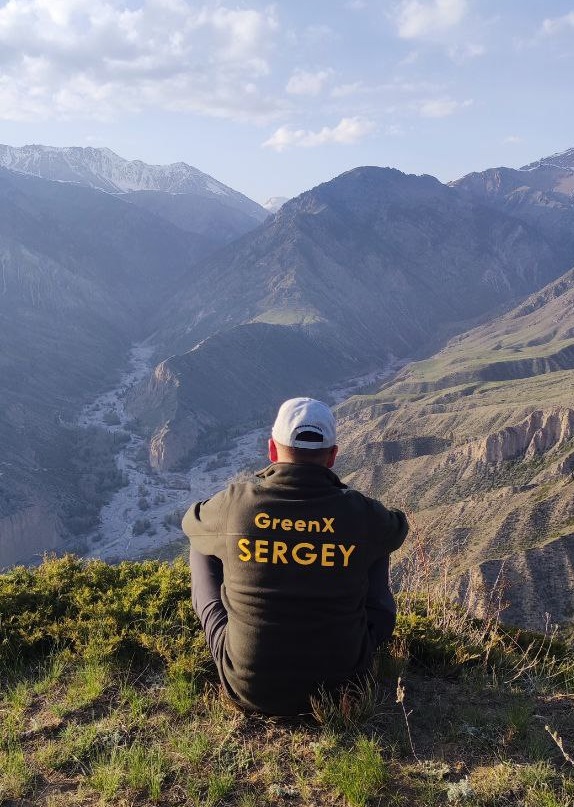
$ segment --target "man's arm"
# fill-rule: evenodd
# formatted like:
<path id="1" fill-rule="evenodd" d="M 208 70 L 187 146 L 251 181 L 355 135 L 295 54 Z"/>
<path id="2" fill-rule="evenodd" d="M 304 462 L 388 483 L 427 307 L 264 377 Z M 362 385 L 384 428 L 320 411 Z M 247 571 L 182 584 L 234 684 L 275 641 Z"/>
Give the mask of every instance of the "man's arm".
<path id="1" fill-rule="evenodd" d="M 373 564 L 369 570 L 366 609 L 369 628 L 377 646 L 387 641 L 391 638 L 396 622 L 396 605 L 391 591 L 389 578 L 390 554 L 402 545 L 408 533 L 409 527 L 406 516 L 402 511 L 395 509 L 388 509 L 378 501 L 373 501 L 375 516 L 374 532 L 380 536 L 380 549 L 383 553 Z"/>
<path id="2" fill-rule="evenodd" d="M 389 584 L 389 556 L 385 555 L 374 563 L 369 570 L 368 583 L 368 590 L 366 604 L 367 620 L 371 634 L 377 647 L 391 638 L 396 622 L 396 605 Z"/>
<path id="3" fill-rule="evenodd" d="M 384 548 L 388 553 L 396 550 L 401 547 L 409 531 L 409 525 L 406 517 L 404 513 L 397 509 L 388 509 L 378 501 L 373 500 L 373 505 L 375 513 L 375 523 L 374 530 L 380 535 Z"/>
<path id="4" fill-rule="evenodd" d="M 226 496 L 224 490 L 206 501 L 194 503 L 185 514 L 182 521 L 182 528 L 194 549 L 205 555 L 214 555 L 223 559 L 225 552 L 224 540 L 222 526 L 225 515 Z"/>

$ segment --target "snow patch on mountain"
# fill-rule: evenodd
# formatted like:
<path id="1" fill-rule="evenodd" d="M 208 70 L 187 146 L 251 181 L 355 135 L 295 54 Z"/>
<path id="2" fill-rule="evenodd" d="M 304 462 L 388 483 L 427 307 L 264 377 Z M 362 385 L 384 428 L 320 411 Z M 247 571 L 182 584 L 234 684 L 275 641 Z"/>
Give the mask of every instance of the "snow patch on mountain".
<path id="1" fill-rule="evenodd" d="M 243 195 L 197 169 L 183 162 L 166 165 L 149 165 L 139 160 L 126 160 L 107 148 L 79 147 L 55 147 L 39 145 L 27 145 L 22 147 L 0 146 L 0 166 L 13 170 L 41 177 L 45 179 L 74 182 L 111 193 L 126 193 L 136 191 L 160 191 L 177 194 L 186 193 L 197 195 L 225 197 L 228 203 L 240 203 L 247 213 L 251 207 L 254 213 L 261 210 L 260 206 Z"/>
<path id="2" fill-rule="evenodd" d="M 565 151 L 557 153 L 540 159 L 521 168 L 520 170 L 532 170 L 543 167 L 550 168 L 556 168 L 570 170 L 574 170 L 574 148 L 571 148 Z"/>

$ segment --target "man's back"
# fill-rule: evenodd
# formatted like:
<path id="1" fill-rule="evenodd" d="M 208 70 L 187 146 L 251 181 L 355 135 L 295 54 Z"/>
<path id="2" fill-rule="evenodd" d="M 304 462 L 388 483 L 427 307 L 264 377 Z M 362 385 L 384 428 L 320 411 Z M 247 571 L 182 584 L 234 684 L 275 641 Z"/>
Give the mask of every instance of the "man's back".
<path id="1" fill-rule="evenodd" d="M 186 514 L 182 525 L 196 551 L 218 557 L 223 563 L 222 601 L 229 617 L 221 655 L 216 659 L 221 680 L 229 695 L 245 706 L 274 714 L 292 714 L 309 709 L 309 695 L 321 685 L 331 688 L 366 670 L 374 649 L 374 639 L 368 629 L 366 605 L 370 568 L 402 544 L 408 528 L 403 513 L 387 510 L 381 504 L 343 485 L 335 474 L 322 465 L 276 462 L 258 475 L 257 481 L 234 485 L 204 503 L 199 503 Z"/>

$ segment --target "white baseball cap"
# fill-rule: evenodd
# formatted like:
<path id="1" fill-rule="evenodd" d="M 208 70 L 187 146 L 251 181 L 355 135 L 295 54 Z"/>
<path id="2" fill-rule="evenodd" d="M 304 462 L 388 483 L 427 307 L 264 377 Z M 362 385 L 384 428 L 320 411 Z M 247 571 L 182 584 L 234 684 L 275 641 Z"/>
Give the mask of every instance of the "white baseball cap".
<path id="1" fill-rule="evenodd" d="M 331 410 L 325 403 L 311 398 L 301 397 L 287 400 L 280 407 L 274 424 L 272 428 L 272 437 L 279 444 L 296 448 L 313 449 L 328 448 L 336 445 L 336 426 L 335 419 Z"/>

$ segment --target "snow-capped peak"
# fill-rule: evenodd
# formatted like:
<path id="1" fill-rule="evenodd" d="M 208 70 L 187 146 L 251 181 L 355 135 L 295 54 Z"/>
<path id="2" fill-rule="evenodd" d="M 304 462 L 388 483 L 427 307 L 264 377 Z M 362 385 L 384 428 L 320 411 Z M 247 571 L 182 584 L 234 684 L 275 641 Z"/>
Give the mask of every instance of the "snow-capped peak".
<path id="1" fill-rule="evenodd" d="M 233 199 L 259 207 L 246 197 L 196 168 L 182 162 L 165 165 L 149 165 L 140 160 L 126 160 L 108 148 L 82 147 L 56 147 L 40 145 L 27 145 L 22 147 L 0 146 L 0 166 L 52 180 L 75 182 L 112 193 L 139 191 L 162 191 L 172 193 L 191 193 L 202 195 L 226 197 L 231 204 Z"/>

